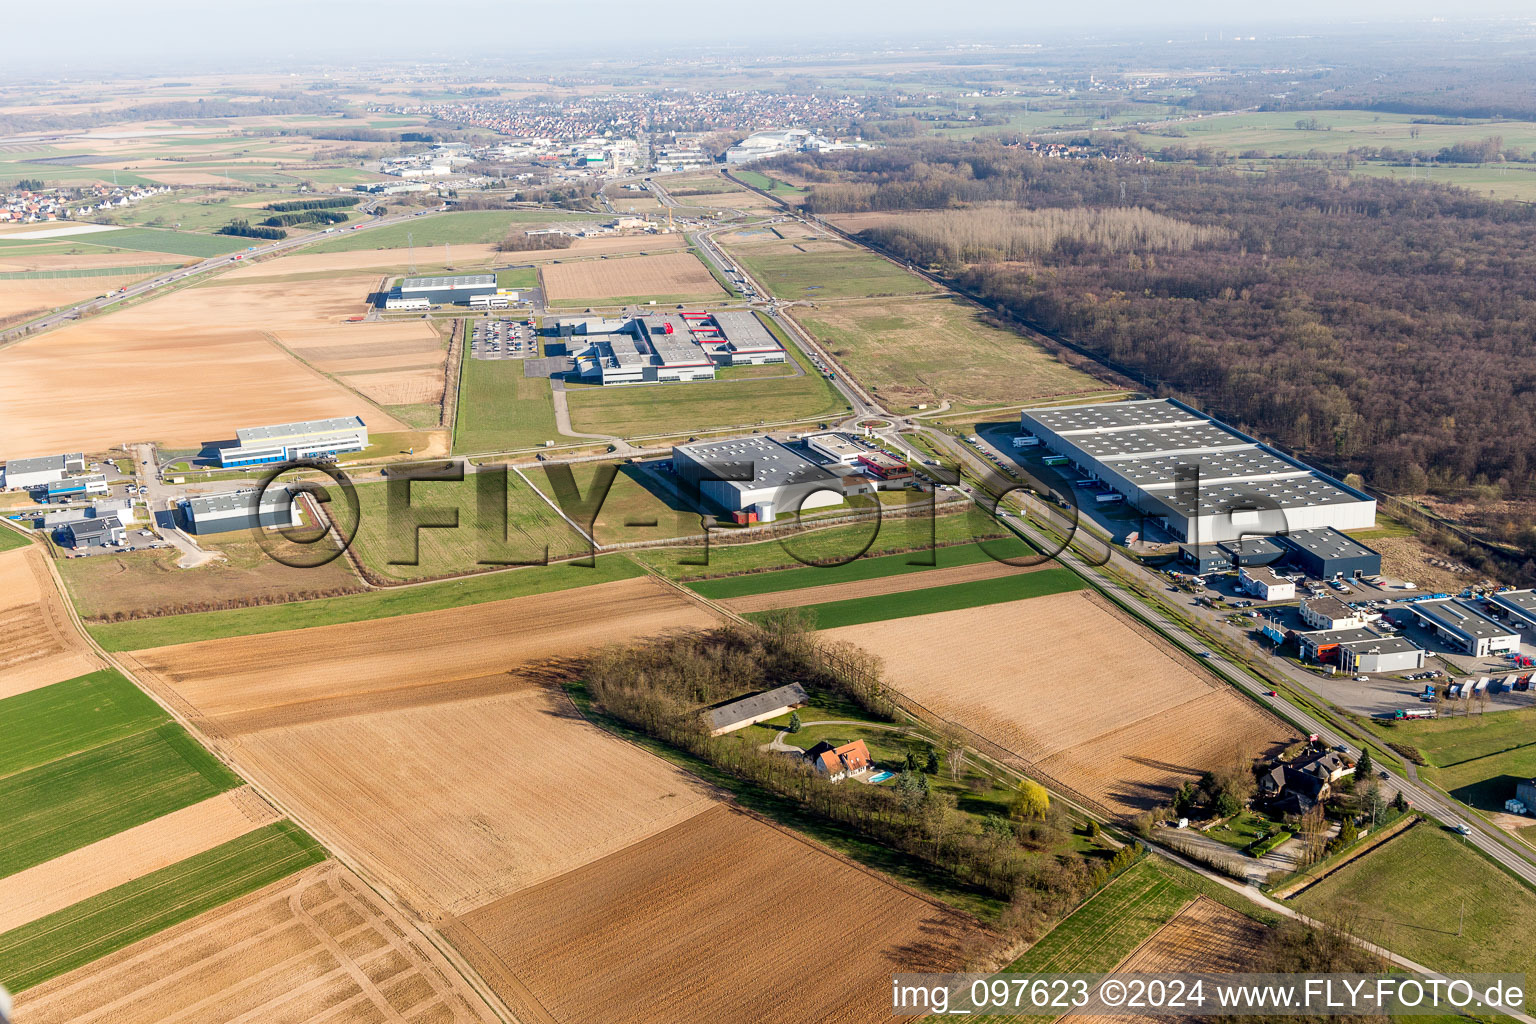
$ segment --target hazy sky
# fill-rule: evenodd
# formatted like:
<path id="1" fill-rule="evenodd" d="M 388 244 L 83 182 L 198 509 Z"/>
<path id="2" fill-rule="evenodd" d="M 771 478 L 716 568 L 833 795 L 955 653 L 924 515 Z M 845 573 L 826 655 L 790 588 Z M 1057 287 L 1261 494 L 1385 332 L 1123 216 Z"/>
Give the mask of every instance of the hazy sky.
<path id="1" fill-rule="evenodd" d="M 72 75 L 88 72 L 92 61 L 116 67 L 158 61 L 169 74 L 199 58 L 250 58 L 325 55 L 342 60 L 417 54 L 424 56 L 581 52 L 610 55 L 632 43 L 637 58 L 664 42 L 723 45 L 830 39 L 969 38 L 987 42 L 1030 41 L 1071 30 L 1122 34 L 1135 28 L 1224 30 L 1227 34 L 1272 31 L 1287 23 L 1406 22 L 1437 18 L 1534 17 L 1532 0 L 1214 0 L 1083 0 L 1073 3 L 1008 0 L 938 3 L 928 0 L 751 0 L 734 4 L 710 0 L 258 0 L 76 0 L 62 9 L 39 3 L 6 4 L 6 38 L 29 42 L 7 50 L 7 61 L 24 59 L 33 66 L 50 62 Z"/>

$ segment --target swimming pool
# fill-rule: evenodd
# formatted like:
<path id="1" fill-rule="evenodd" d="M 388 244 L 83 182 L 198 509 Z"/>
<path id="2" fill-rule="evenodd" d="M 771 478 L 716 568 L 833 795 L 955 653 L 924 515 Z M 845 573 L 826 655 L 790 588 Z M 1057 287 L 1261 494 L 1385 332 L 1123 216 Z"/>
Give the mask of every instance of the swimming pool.
<path id="1" fill-rule="evenodd" d="M 868 784 L 874 784 L 882 782 L 895 776 L 892 772 L 882 770 L 866 780 Z"/>

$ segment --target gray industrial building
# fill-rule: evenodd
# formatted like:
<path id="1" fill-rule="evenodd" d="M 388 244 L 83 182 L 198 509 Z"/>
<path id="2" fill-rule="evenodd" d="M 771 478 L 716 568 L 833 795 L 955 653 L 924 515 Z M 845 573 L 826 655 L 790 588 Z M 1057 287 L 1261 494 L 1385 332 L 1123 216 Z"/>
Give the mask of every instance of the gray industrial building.
<path id="1" fill-rule="evenodd" d="M 300 521 L 295 495 L 288 488 L 278 487 L 263 492 L 256 489 L 247 489 L 190 498 L 183 501 L 182 506 L 190 533 L 199 535 L 265 527 L 284 527 L 298 525 Z"/>
<path id="2" fill-rule="evenodd" d="M 786 362 L 787 351 L 752 312 L 708 312 L 663 313 L 631 318 L 580 317 L 563 319 L 548 325 L 558 336 L 572 340 L 575 370 L 582 378 L 604 385 L 613 385 L 714 379 L 717 366 L 756 365 Z"/>
<path id="3" fill-rule="evenodd" d="M 1069 460 L 1085 475 L 1105 483 L 1145 516 L 1160 521 L 1172 536 L 1189 544 L 1217 543 L 1250 535 L 1272 535 L 1323 528 L 1364 529 L 1375 525 L 1376 500 L 1178 401 L 1160 399 L 1025 410 L 1021 415 L 1021 430 L 1038 438 L 1048 450 Z"/>
<path id="4" fill-rule="evenodd" d="M 392 296 L 403 299 L 423 298 L 433 305 L 456 304 L 468 304 L 473 297 L 493 295 L 497 292 L 497 280 L 495 274 L 476 274 L 470 275 L 419 277 L 405 277 Z"/>
<path id="5" fill-rule="evenodd" d="M 365 450 L 369 445 L 366 424 L 357 416 L 351 416 L 237 429 L 237 444 L 218 449 L 221 467 L 244 467 L 275 464 L 292 460 L 333 457 L 340 454 Z"/>
<path id="6" fill-rule="evenodd" d="M 1411 602 L 1406 606 L 1426 627 L 1472 656 L 1479 657 L 1519 650 L 1520 640 L 1517 631 L 1484 615 L 1468 603 L 1454 599 Z"/>
<path id="7" fill-rule="evenodd" d="M 1426 652 L 1404 637 L 1384 635 L 1362 627 L 1350 627 L 1337 629 L 1297 633 L 1297 641 L 1303 660 L 1337 665 L 1344 671 L 1352 673 L 1379 673 L 1417 670 L 1424 666 Z"/>
<path id="8" fill-rule="evenodd" d="M 119 545 L 126 541 L 126 529 L 117 516 L 112 515 L 102 518 L 90 518 L 68 524 L 63 529 L 71 545 L 77 548 Z"/>
<path id="9" fill-rule="evenodd" d="M 1231 569 L 1235 566 L 1270 566 L 1284 560 L 1288 551 L 1269 537 L 1245 537 L 1219 543 L 1194 545 L 1184 544 L 1179 546 L 1180 559 L 1197 575 Z"/>
<path id="10" fill-rule="evenodd" d="M 818 464 L 803 453 L 763 435 L 674 446 L 672 463 L 677 476 L 702 496 L 728 512 L 755 512 L 761 522 L 772 522 L 779 512 L 807 511 L 842 504 L 849 494 L 872 493 L 874 482 L 865 476 L 843 475 Z"/>
<path id="11" fill-rule="evenodd" d="M 83 473 L 86 467 L 83 453 L 69 453 L 38 457 L 7 460 L 4 467 L 4 488 L 11 490 L 29 489 L 43 486 L 63 480 L 66 474 Z"/>
<path id="12" fill-rule="evenodd" d="M 1487 599 L 1513 624 L 1518 628 L 1536 630 L 1536 591 L 1528 590 L 1518 590 L 1493 594 Z"/>
<path id="13" fill-rule="evenodd" d="M 1318 529 L 1294 531 L 1276 538 L 1288 551 L 1285 561 L 1308 575 L 1318 579 L 1353 578 L 1379 575 L 1381 571 L 1381 557 L 1379 553 L 1331 527 Z"/>

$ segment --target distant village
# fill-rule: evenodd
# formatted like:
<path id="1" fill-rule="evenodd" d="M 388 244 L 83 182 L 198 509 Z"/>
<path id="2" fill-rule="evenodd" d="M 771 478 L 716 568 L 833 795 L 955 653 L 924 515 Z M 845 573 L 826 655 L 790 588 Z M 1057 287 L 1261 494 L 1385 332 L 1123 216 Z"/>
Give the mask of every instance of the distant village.
<path id="1" fill-rule="evenodd" d="M 130 185 L 126 186 L 88 185 L 75 188 L 12 189 L 0 201 L 0 223 L 29 223 L 83 219 L 96 213 L 129 206 L 151 196 L 171 192 L 171 185 Z"/>

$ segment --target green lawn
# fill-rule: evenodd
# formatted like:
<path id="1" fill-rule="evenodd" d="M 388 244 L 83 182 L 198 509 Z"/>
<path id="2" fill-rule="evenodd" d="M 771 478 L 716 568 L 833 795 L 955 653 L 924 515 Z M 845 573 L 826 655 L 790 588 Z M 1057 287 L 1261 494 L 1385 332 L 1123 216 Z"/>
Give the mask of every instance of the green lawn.
<path id="1" fill-rule="evenodd" d="M 7 828 L 0 835 L 0 878 L 238 786 L 242 781 L 172 721 L 156 727 L 0 778 L 0 806 L 7 810 Z"/>
<path id="2" fill-rule="evenodd" d="M 824 573 L 828 567 L 819 564 L 901 552 L 903 558 L 922 558 L 932 546 L 969 543 L 979 538 L 997 538 L 996 523 L 980 514 L 959 510 L 931 517 L 916 516 L 865 523 L 807 529 L 784 537 L 748 544 L 710 544 L 705 565 L 703 547 L 645 549 L 635 552 L 636 557 L 669 578 L 691 581 L 768 570 L 809 569 Z"/>
<path id="3" fill-rule="evenodd" d="M 1536 894 L 1482 856 L 1464 839 L 1430 821 L 1423 821 L 1303 892 L 1292 901 L 1299 911 L 1316 916 L 1354 915 L 1362 932 L 1398 953 L 1438 971 L 1536 973 L 1536 949 L 1512 937 L 1536 934 Z"/>
<path id="4" fill-rule="evenodd" d="M 989 605 L 1080 589 L 1083 583 L 1068 569 L 1054 567 L 1023 574 L 933 588 L 805 606 L 814 613 L 817 628 L 824 629 Z M 766 613 L 751 613 L 746 618 L 755 619 Z"/>
<path id="5" fill-rule="evenodd" d="M 492 481 L 492 473 L 473 474 L 460 481 L 414 481 L 409 489 L 410 507 L 390 511 L 388 483 L 369 483 L 356 487 L 362 520 L 352 545 L 359 559 L 380 575 L 401 581 L 483 571 L 496 566 L 579 554 L 590 545 L 516 473 L 507 470 L 505 505 L 482 507 L 482 488 Z M 413 528 L 413 522 L 429 519 L 454 526 Z"/>
<path id="6" fill-rule="evenodd" d="M 117 249 L 165 253 L 204 258 L 238 251 L 257 244 L 266 244 L 266 240 L 143 228 L 122 228 L 72 238 L 68 241 Z"/>
<path id="7" fill-rule="evenodd" d="M 538 284 L 538 269 L 533 267 L 500 270 L 496 272 L 498 288 L 505 290 L 524 290 L 536 288 Z"/>
<path id="8" fill-rule="evenodd" d="M 127 651 L 207 639 L 252 635 L 446 609 L 621 580 L 641 575 L 643 570 L 622 555 L 599 557 L 593 567 L 566 565 L 538 566 L 390 590 L 309 601 L 171 616 L 92 626 L 88 630 L 107 651 Z"/>
<path id="9" fill-rule="evenodd" d="M 733 176 L 754 187 L 775 195 L 805 195 L 807 190 L 770 177 L 762 172 L 747 170 L 733 170 Z"/>
<path id="10" fill-rule="evenodd" d="M 1018 558 L 1031 552 L 1022 542 L 1011 537 L 988 542 L 954 545 L 926 551 L 876 557 L 862 557 L 839 565 L 809 566 L 691 583 L 689 587 L 708 599 L 720 600 L 919 572 L 934 568 L 948 568 L 980 563 L 995 557 Z"/>
<path id="11" fill-rule="evenodd" d="M 668 487 L 671 478 L 657 475 L 630 464 L 590 462 L 569 465 L 578 495 L 562 499 L 546 467 L 524 470 L 527 476 L 541 492 L 562 504 L 562 508 L 570 517 L 592 533 L 600 545 L 681 537 L 702 537 L 703 526 L 700 514 L 687 505 L 686 501 Z M 600 467 L 615 470 L 609 489 L 600 501 L 593 486 Z"/>
<path id="12" fill-rule="evenodd" d="M 388 248 L 406 248 L 409 239 L 418 251 L 445 244 L 491 244 L 501 241 L 514 225 L 597 220 L 597 215 L 550 210 L 516 210 L 512 211 L 476 211 L 440 214 L 412 219 L 401 223 L 364 232 L 352 232 L 305 249 L 309 253 L 338 252 Z"/>
<path id="13" fill-rule="evenodd" d="M 733 253 L 768 291 L 776 297 L 793 300 L 828 298 L 866 298 L 926 293 L 935 290 L 928 282 L 867 251 L 855 249 L 802 252 L 756 251 L 748 246 Z"/>
<path id="14" fill-rule="evenodd" d="M 0 700 L 0 779 L 103 744 L 127 738 L 168 721 L 168 715 L 153 700 L 114 669 L 105 669 Z"/>
<path id="15" fill-rule="evenodd" d="M 564 440 L 556 425 L 549 378 L 525 378 L 523 360 L 482 360 L 469 358 L 467 350 L 463 362 L 454 443 L 454 452 L 484 452 L 512 450 L 542 446 L 546 440 Z"/>
<path id="16" fill-rule="evenodd" d="M 1516 782 L 1536 776 L 1536 709 L 1519 709 L 1385 725 L 1373 722 L 1374 731 L 1389 743 L 1404 744 L 1417 748 L 1427 763 L 1421 774 L 1465 803 L 1487 811 L 1502 811 L 1504 802 L 1514 796 Z"/>
<path id="17" fill-rule="evenodd" d="M 724 427 L 791 422 L 841 415 L 850 409 L 828 381 L 813 372 L 797 377 L 762 379 L 742 379 L 631 386 L 590 387 L 566 392 L 573 430 L 626 437 L 682 433 Z"/>
<path id="18" fill-rule="evenodd" d="M 0 935 L 0 982 L 17 992 L 125 947 L 134 942 L 271 883 L 328 857 L 323 848 L 291 822 L 282 820 Z"/>
<path id="19" fill-rule="evenodd" d="M 31 543 L 30 536 L 6 527 L 0 527 L 0 552 L 11 550 L 27 546 Z"/>

